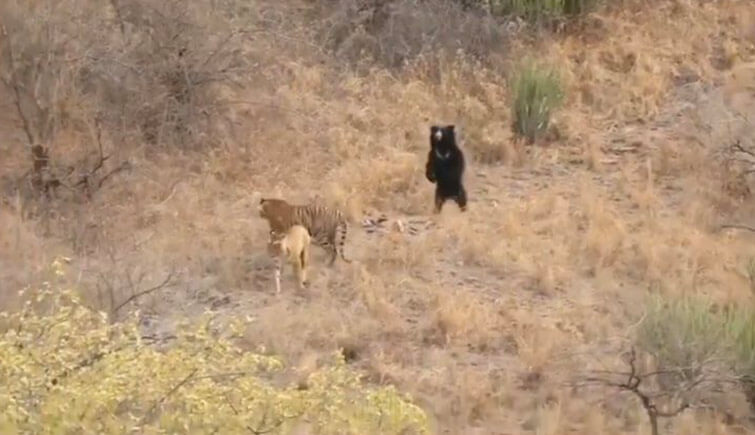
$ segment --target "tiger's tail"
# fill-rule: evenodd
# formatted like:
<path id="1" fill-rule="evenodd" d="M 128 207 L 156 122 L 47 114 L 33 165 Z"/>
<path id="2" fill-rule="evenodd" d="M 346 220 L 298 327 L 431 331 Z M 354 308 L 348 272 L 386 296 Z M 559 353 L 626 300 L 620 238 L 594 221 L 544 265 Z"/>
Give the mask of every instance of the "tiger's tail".
<path id="1" fill-rule="evenodd" d="M 338 224 L 336 228 L 336 249 L 343 260 L 348 263 L 352 263 L 352 260 L 347 259 L 344 254 L 345 245 L 348 229 L 348 223 L 345 219 L 341 219 Z"/>

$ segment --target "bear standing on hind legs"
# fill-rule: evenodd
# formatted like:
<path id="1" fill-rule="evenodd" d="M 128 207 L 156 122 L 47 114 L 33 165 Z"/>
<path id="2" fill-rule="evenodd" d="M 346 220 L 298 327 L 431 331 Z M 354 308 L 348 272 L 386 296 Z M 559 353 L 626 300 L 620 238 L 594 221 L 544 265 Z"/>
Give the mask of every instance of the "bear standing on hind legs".
<path id="1" fill-rule="evenodd" d="M 463 184 L 463 176 L 465 165 L 463 153 L 456 143 L 454 125 L 440 126 L 430 126 L 430 149 L 426 166 L 426 176 L 429 181 L 436 184 L 435 195 L 435 213 L 439 213 L 445 201 L 453 198 L 462 211 L 466 211 L 467 196 Z"/>

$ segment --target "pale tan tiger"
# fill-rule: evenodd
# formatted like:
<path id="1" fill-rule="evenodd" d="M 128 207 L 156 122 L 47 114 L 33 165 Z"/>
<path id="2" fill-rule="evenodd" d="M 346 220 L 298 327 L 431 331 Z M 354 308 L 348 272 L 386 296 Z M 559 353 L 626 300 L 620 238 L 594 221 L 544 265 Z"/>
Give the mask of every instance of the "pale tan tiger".
<path id="1" fill-rule="evenodd" d="M 348 228 L 348 224 L 343 214 L 339 210 L 320 204 L 293 205 L 281 199 L 267 198 L 261 198 L 259 205 L 259 213 L 261 217 L 267 220 L 270 226 L 270 241 L 280 238 L 294 225 L 301 225 L 307 229 L 314 244 L 328 251 L 331 255 L 329 266 L 334 263 L 338 254 L 347 264 L 352 262 L 344 257 L 344 247 Z"/>
<path id="2" fill-rule="evenodd" d="M 294 225 L 287 231 L 283 237 L 270 241 L 268 245 L 268 252 L 276 259 L 275 274 L 276 294 L 279 294 L 281 289 L 281 271 L 285 262 L 290 263 L 296 275 L 297 279 L 298 288 L 303 289 L 307 282 L 307 269 L 309 261 L 309 250 L 311 239 L 307 229 L 300 225 Z"/>

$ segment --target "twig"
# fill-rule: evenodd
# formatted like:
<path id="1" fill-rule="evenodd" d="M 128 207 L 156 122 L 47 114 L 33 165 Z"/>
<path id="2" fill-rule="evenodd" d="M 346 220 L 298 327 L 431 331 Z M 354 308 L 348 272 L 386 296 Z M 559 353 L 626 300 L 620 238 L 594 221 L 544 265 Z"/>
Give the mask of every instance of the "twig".
<path id="1" fill-rule="evenodd" d="M 755 158 L 755 151 L 754 151 L 747 149 L 743 146 L 742 145 L 740 140 L 736 140 L 734 144 L 730 147 L 735 152 L 739 152 L 749 156 L 753 158 Z"/>
<path id="2" fill-rule="evenodd" d="M 249 32 L 242 30 L 234 30 L 229 33 L 222 41 L 217 44 L 216 48 L 212 51 L 201 65 L 200 68 L 203 68 L 210 63 L 226 44 L 233 38 L 237 35 L 241 35 L 249 33 Z"/>
<path id="3" fill-rule="evenodd" d="M 173 182 L 169 195 L 165 196 L 167 197 L 161 201 L 157 204 L 157 206 L 161 206 L 163 205 L 172 198 L 176 191 L 176 188 L 179 183 L 183 182 L 183 180 L 177 180 Z"/>
<path id="4" fill-rule="evenodd" d="M 174 393 L 180 388 L 188 382 L 189 382 L 198 370 L 195 368 L 184 378 L 180 382 L 175 385 L 159 400 L 154 403 L 147 412 L 144 417 L 142 421 L 145 422 L 150 418 L 159 405 L 163 403 Z"/>
<path id="5" fill-rule="evenodd" d="M 138 298 L 163 288 L 168 285 L 173 276 L 173 272 L 170 272 L 163 282 L 158 285 L 148 289 L 139 292 L 134 294 L 118 305 L 112 310 L 113 314 L 117 313 L 120 309 L 129 303 Z"/>
<path id="6" fill-rule="evenodd" d="M 8 87 L 12 89 L 14 94 L 14 105 L 15 105 L 22 122 L 23 128 L 30 146 L 35 145 L 35 140 L 31 132 L 31 126 L 21 107 L 21 96 L 20 87 L 15 73 L 14 58 L 12 43 L 9 38 L 6 27 L 2 26 L 0 29 L 1 33 L 7 44 L 8 50 L 8 63 L 10 71 L 10 82 L 6 79 L 2 79 L 3 83 Z"/>
<path id="7" fill-rule="evenodd" d="M 128 161 L 124 161 L 118 166 L 103 176 L 99 181 L 97 185 L 97 189 L 101 188 L 104 183 L 107 179 L 121 171 L 129 169 L 131 165 Z"/>
<path id="8" fill-rule="evenodd" d="M 734 224 L 725 224 L 720 226 L 720 229 L 739 229 L 751 232 L 755 232 L 755 227 L 747 226 L 748 225 Z"/>
<path id="9" fill-rule="evenodd" d="M 97 144 L 98 156 L 98 160 L 95 165 L 91 170 L 86 173 L 82 175 L 78 182 L 73 185 L 77 187 L 84 185 L 88 185 L 91 177 L 98 171 L 103 167 L 104 163 L 110 156 L 105 156 L 101 139 L 101 129 L 99 125 L 99 121 L 95 118 L 95 125 L 94 130 L 95 130 L 92 134 Z"/>

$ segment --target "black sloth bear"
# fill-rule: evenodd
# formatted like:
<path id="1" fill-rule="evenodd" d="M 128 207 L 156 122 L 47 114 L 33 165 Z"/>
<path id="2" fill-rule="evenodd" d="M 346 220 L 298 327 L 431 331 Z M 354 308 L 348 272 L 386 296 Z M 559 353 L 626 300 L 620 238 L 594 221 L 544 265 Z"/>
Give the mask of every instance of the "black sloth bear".
<path id="1" fill-rule="evenodd" d="M 430 149 L 426 166 L 426 177 L 432 183 L 436 183 L 435 198 L 435 213 L 439 213 L 445 201 L 453 198 L 462 211 L 466 211 L 467 196 L 462 181 L 465 164 L 463 153 L 456 143 L 454 125 L 440 126 L 430 126 Z"/>

